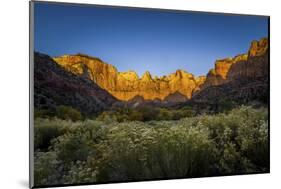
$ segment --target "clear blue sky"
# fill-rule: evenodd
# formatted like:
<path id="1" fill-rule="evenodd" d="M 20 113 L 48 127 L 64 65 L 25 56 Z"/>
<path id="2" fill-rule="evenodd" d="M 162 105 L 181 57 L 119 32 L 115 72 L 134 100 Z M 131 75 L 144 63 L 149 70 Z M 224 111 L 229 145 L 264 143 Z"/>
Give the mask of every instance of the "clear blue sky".
<path id="1" fill-rule="evenodd" d="M 183 69 L 197 76 L 206 74 L 214 65 L 215 60 L 227 57 L 231 57 L 243 53 L 247 51 L 252 40 L 268 36 L 267 17 L 214 14 L 187 12 L 172 12 L 168 11 L 101 7 L 64 4 L 51 4 L 35 2 L 35 50 L 53 56 L 59 56 L 65 54 L 71 54 L 82 53 L 97 57 L 113 65 L 120 71 L 135 70 L 140 76 L 148 69 L 152 75 L 160 76 L 174 72 L 177 69 Z"/>

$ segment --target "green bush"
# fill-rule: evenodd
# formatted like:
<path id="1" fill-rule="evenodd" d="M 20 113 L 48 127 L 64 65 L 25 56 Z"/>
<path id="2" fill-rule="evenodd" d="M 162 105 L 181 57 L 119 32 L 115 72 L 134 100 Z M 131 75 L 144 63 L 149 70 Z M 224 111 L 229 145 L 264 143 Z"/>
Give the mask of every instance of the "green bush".
<path id="1" fill-rule="evenodd" d="M 55 120 L 43 119 L 37 118 L 36 120 L 35 118 L 34 129 L 34 147 L 35 151 L 40 149 L 44 151 L 47 150 L 51 143 L 51 140 L 65 133 L 66 132 L 66 128 L 62 122 L 61 120 Z"/>
<path id="2" fill-rule="evenodd" d="M 55 117 L 56 113 L 56 110 L 46 109 L 39 109 L 35 108 L 34 111 L 34 116 L 35 120 L 37 118 L 46 118 Z"/>
<path id="3" fill-rule="evenodd" d="M 37 148 L 35 155 L 35 161 L 34 165 L 36 185 L 50 185 L 66 183 L 75 183 L 79 182 L 83 183 L 88 182 L 94 182 L 95 180 L 89 180 L 89 176 L 94 174 L 95 170 L 91 169 L 91 164 L 87 164 L 87 159 L 95 157 L 95 149 L 94 144 L 97 143 L 105 138 L 103 129 L 102 122 L 88 120 L 81 122 L 77 122 L 55 119 L 50 120 L 48 119 L 36 119 L 35 123 L 35 127 L 40 128 L 37 133 L 41 138 L 46 139 L 46 133 L 44 129 L 55 128 L 61 134 L 51 135 L 47 132 L 47 136 L 51 136 L 52 139 L 43 142 L 50 144 L 47 152 L 45 149 Z M 39 145 L 39 140 L 35 140 L 35 145 Z M 95 177 L 90 177 L 92 179 Z"/>
<path id="4" fill-rule="evenodd" d="M 57 156 L 55 152 L 51 151 L 49 152 L 39 152 L 35 153 L 34 160 L 34 177 L 35 185 L 38 186 L 46 185 L 50 185 L 61 184 L 60 175 L 59 161 L 57 160 Z"/>
<path id="5" fill-rule="evenodd" d="M 72 161 L 74 162 L 79 160 L 80 161 L 85 161 L 89 155 L 94 151 L 91 147 L 91 141 L 86 139 L 88 138 L 84 135 L 80 135 L 75 133 L 68 133 L 64 135 L 57 138 L 54 145 L 54 148 L 57 153 L 58 159 L 59 159 L 65 162 L 63 163 L 68 163 Z"/>
<path id="6" fill-rule="evenodd" d="M 70 163 L 70 167 L 67 173 L 63 175 L 62 180 L 66 183 L 90 183 L 97 182 L 96 177 L 96 172 L 91 165 L 86 161 L 79 161 L 78 159 L 78 161 Z"/>
<path id="7" fill-rule="evenodd" d="M 82 116 L 80 112 L 73 108 L 68 106 L 64 106 L 62 105 L 57 107 L 57 112 L 56 114 L 58 117 L 59 118 L 67 120 L 77 121 L 82 119 Z"/>

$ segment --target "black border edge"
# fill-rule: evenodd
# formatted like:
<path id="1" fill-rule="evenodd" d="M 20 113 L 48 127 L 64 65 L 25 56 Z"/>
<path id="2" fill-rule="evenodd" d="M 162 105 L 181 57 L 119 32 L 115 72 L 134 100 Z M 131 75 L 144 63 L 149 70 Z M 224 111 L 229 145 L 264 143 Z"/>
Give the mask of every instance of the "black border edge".
<path id="1" fill-rule="evenodd" d="M 261 15 L 232 13 L 218 12 L 197 11 L 187 10 L 166 9 L 162 8 L 136 7 L 130 6 L 111 5 L 107 5 L 84 3 L 78 3 L 60 2 L 50 1 L 34 0 L 30 0 L 29 3 L 29 180 L 29 188 L 38 188 L 61 187 L 79 186 L 92 185 L 109 184 L 128 183 L 137 182 L 152 181 L 175 180 L 187 179 L 204 178 L 220 177 L 231 176 L 254 175 L 259 174 L 270 174 L 271 166 L 270 155 L 270 101 L 270 56 L 270 15 Z M 185 13 L 189 12 L 192 13 L 198 13 L 218 15 L 248 16 L 263 17 L 267 17 L 268 21 L 268 76 L 268 139 L 268 145 L 269 167 L 269 171 L 260 172 L 233 174 L 216 175 L 196 177 L 188 177 L 167 178 L 157 179 L 135 180 L 119 181 L 92 183 L 81 183 L 71 184 L 39 185 L 35 186 L 34 181 L 34 156 L 33 140 L 34 136 L 33 130 L 34 126 L 33 119 L 33 84 L 32 80 L 33 78 L 34 46 L 34 3 L 56 4 L 60 4 L 80 6 L 91 6 L 99 8 L 107 8 L 132 9 L 152 11 L 155 10 L 155 11 Z"/>
<path id="2" fill-rule="evenodd" d="M 270 131 L 271 133 L 270 126 L 271 128 L 270 123 L 271 118 L 270 115 L 270 101 L 271 103 L 270 94 L 270 72 L 271 68 L 270 59 L 270 42 L 271 44 L 270 37 L 270 16 L 268 16 L 268 153 L 269 163 L 268 168 L 269 166 L 269 172 L 270 174 L 271 166 L 271 157 L 270 152 L 271 154 L 270 143 Z"/>

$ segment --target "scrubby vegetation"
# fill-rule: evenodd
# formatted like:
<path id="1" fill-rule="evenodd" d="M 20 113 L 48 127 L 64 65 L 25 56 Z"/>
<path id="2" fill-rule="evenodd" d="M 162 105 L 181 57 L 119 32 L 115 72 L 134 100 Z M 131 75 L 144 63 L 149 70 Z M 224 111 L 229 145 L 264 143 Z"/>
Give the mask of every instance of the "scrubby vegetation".
<path id="1" fill-rule="evenodd" d="M 156 121 L 165 120 L 178 120 L 185 117 L 191 117 L 195 115 L 195 113 L 190 107 L 186 107 L 179 109 L 158 108 L 156 107 L 143 107 L 141 108 L 136 109 L 130 108 L 122 108 L 114 110 L 109 111 L 105 111 L 98 116 L 96 120 L 105 121 L 115 121 L 119 122 L 132 121 L 147 121 L 158 120 Z"/>
<path id="2" fill-rule="evenodd" d="M 35 109 L 34 113 L 34 117 L 37 118 L 51 118 L 56 117 L 65 120 L 70 120 L 75 121 L 82 120 L 83 118 L 82 114 L 77 110 L 69 106 L 60 105 L 54 109 Z"/>
<path id="3" fill-rule="evenodd" d="M 56 118 L 36 118 L 35 123 L 35 182 L 36 186 L 47 185 L 97 182 L 123 181 L 168 178 L 191 177 L 264 172 L 269 170 L 268 127 L 268 117 L 266 108 L 254 109 L 250 107 L 243 106 L 224 113 L 213 115 L 205 115 L 191 116 L 189 113 L 176 119 L 173 117 L 163 121 L 163 117 L 167 118 L 166 112 L 160 109 L 153 119 L 146 119 L 145 115 L 130 110 L 128 118 L 119 120 L 107 112 L 95 120 L 71 121 L 71 119 L 63 120 Z M 131 121 L 129 120 L 142 120 L 140 121 Z M 131 119 L 130 116 L 136 116 Z"/>

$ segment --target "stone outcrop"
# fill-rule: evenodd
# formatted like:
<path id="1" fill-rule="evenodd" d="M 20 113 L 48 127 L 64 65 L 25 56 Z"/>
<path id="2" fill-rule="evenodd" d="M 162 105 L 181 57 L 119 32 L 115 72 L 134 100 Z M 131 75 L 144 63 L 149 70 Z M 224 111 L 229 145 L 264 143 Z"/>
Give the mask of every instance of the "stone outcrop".
<path id="1" fill-rule="evenodd" d="M 227 79 L 229 81 L 231 81 L 239 79 L 258 79 L 268 77 L 269 66 L 268 41 L 265 37 L 259 41 L 253 41 L 248 52 L 246 60 L 238 61 L 229 69 L 229 73 Z"/>
<path id="2" fill-rule="evenodd" d="M 242 62 L 247 60 L 247 54 L 241 54 L 243 55 L 239 55 L 233 58 L 228 58 L 217 60 L 216 60 L 215 64 L 215 68 L 212 69 L 208 72 L 205 83 L 203 84 L 202 88 L 205 88 L 211 86 L 215 86 L 223 84 L 229 81 L 228 79 L 229 71 L 232 66 L 238 62 Z"/>
<path id="3" fill-rule="evenodd" d="M 62 105 L 70 106 L 78 110 L 83 113 L 92 115 L 107 109 L 113 104 L 119 101 L 115 98 L 106 91 L 88 79 L 89 75 L 86 71 L 85 67 L 77 67 L 77 72 L 83 74 L 77 75 L 67 71 L 62 67 L 57 64 L 52 58 L 46 55 L 39 53 L 34 53 L 34 102 L 35 108 L 42 109 L 56 109 L 57 106 Z"/>
<path id="4" fill-rule="evenodd" d="M 253 41 L 250 46 L 248 53 L 239 55 L 232 58 L 228 58 L 215 61 L 215 67 L 208 72 L 205 83 L 203 84 L 202 88 L 206 88 L 212 86 L 216 86 L 237 80 L 246 79 L 255 79 L 268 76 L 268 38 L 263 38 L 259 41 Z"/>
<path id="5" fill-rule="evenodd" d="M 253 41 L 251 45 L 247 54 L 240 55 L 233 58 L 229 58 L 221 60 L 216 60 L 215 68 L 210 70 L 208 74 L 205 82 L 202 86 L 200 91 L 195 94 L 192 99 L 195 101 L 214 102 L 225 100 L 232 100 L 236 102 L 240 102 L 244 103 L 249 102 L 254 100 L 263 102 L 268 103 L 269 92 L 268 91 L 269 67 L 268 41 L 265 37 L 259 41 Z"/>
<path id="6" fill-rule="evenodd" d="M 66 55 L 59 57 L 54 58 L 55 61 L 62 66 L 67 70 L 77 75 L 87 75 L 94 82 L 120 100 L 127 101 L 137 96 L 142 96 L 146 100 L 160 99 L 162 100 L 171 94 L 178 92 L 190 99 L 194 91 L 200 90 L 201 85 L 205 82 L 205 77 L 202 76 L 197 78 L 191 74 L 182 70 L 177 70 L 176 72 L 169 75 L 160 77 L 153 77 L 147 70 L 140 78 L 135 71 L 122 72 L 118 72 L 116 68 L 113 66 L 104 62 L 99 59 L 85 55 L 78 54 L 76 55 Z M 84 70 L 86 66 L 87 70 Z"/>

